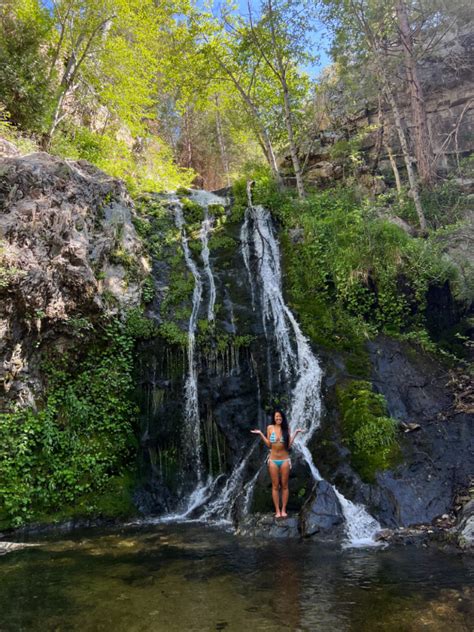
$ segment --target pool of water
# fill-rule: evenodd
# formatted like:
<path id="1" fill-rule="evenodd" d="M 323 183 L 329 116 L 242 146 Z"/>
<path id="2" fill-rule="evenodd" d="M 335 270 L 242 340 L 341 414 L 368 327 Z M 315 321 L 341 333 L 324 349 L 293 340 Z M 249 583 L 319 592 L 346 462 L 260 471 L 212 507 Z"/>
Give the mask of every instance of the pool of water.
<path id="1" fill-rule="evenodd" d="M 16 551 L 0 558 L 0 631 L 4 632 L 28 630 L 41 631 L 181 632 L 223 630 L 227 632 L 280 631 L 368 632 L 377 631 L 471 631 L 474 618 L 474 561 L 471 557 L 445 553 L 430 549 L 402 547 L 342 550 L 334 545 L 305 541 L 300 542 L 270 541 L 240 538 L 225 531 L 194 524 L 163 524 L 145 527 L 131 527 L 105 531 L 86 531 L 34 540 L 41 546 Z"/>

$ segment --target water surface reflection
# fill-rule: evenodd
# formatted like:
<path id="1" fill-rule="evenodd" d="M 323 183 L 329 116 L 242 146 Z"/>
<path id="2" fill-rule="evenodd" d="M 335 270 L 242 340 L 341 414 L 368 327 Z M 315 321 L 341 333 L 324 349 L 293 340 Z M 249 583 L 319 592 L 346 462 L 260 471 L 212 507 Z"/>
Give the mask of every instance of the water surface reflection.
<path id="1" fill-rule="evenodd" d="M 421 629 L 443 632 L 448 626 L 455 631 L 471 630 L 474 567 L 472 558 L 413 548 L 339 550 L 330 545 L 312 542 L 270 542 L 237 538 L 230 533 L 197 525 L 172 525 L 168 524 L 146 529 L 130 528 L 106 532 L 82 532 L 66 537 L 44 539 L 40 547 L 18 551 L 0 559 L 0 631 L 104 631 L 123 632 L 222 630 L 239 632 L 260 631 L 314 631 L 363 632 L 375 630 L 417 632 Z"/>

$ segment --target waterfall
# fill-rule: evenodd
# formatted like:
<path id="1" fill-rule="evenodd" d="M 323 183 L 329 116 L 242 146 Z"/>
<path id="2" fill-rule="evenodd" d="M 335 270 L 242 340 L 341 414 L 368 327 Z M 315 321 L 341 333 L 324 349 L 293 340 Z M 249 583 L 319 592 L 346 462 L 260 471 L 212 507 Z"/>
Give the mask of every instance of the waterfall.
<path id="1" fill-rule="evenodd" d="M 319 481 L 323 479 L 313 460 L 308 445 L 319 426 L 321 413 L 321 367 L 295 317 L 283 299 L 279 246 L 274 233 L 270 213 L 261 206 L 253 206 L 250 200 L 240 232 L 243 260 L 249 281 L 253 312 L 259 309 L 266 341 L 268 380 L 267 387 L 271 390 L 275 377 L 271 375 L 270 359 L 275 350 L 278 355 L 280 378 L 290 389 L 289 416 L 294 426 L 303 430 L 293 446 L 307 464 L 314 480 Z M 187 480 L 194 483 L 194 488 L 184 500 L 181 513 L 165 516 L 165 521 L 194 519 L 217 522 L 230 521 L 237 501 L 240 513 L 249 510 L 256 482 L 264 464 L 256 472 L 248 473 L 248 466 L 257 447 L 256 442 L 242 455 L 225 482 L 222 473 L 215 478 L 206 475 L 203 462 L 198 393 L 198 363 L 196 359 L 195 339 L 199 312 L 203 301 L 203 278 L 209 291 L 206 310 L 209 323 L 215 320 L 216 285 L 210 262 L 209 237 L 214 227 L 214 219 L 209 211 L 210 204 L 223 204 L 223 199 L 207 192 L 195 191 L 189 195 L 205 209 L 199 236 L 201 243 L 201 266 L 193 259 L 189 245 L 181 202 L 176 198 L 172 198 L 176 225 L 179 230 L 185 263 L 194 280 L 191 315 L 188 324 L 187 368 L 184 390 L 183 456 Z M 349 501 L 333 486 L 334 492 L 344 514 L 346 539 L 350 545 L 372 543 L 373 535 L 380 527 L 364 508 Z M 239 367 L 238 350 L 231 349 L 213 360 L 216 372 L 220 369 L 223 375 L 237 375 Z M 256 387 L 260 398 L 260 383 L 253 356 L 251 360 L 256 377 Z M 262 421 L 259 408 L 259 426 Z M 252 272 L 255 261 L 257 269 Z"/>
<path id="2" fill-rule="evenodd" d="M 196 475 L 198 483 L 202 483 L 203 471 L 201 452 L 201 439 L 197 381 L 197 369 L 195 359 L 195 336 L 198 314 L 202 296 L 202 282 L 201 277 L 191 255 L 186 232 L 181 202 L 175 201 L 175 222 L 180 231 L 182 247 L 186 264 L 194 279 L 194 286 L 192 298 L 192 310 L 188 325 L 188 345 L 187 349 L 188 369 L 185 385 L 185 432 L 184 451 L 186 464 Z"/>
<path id="3" fill-rule="evenodd" d="M 216 287 L 209 260 L 209 249 L 208 240 L 209 234 L 212 228 L 213 218 L 209 218 L 208 204 L 204 208 L 205 216 L 201 226 L 200 237 L 202 245 L 201 257 L 204 265 L 204 271 L 208 279 L 209 287 L 209 297 L 207 315 L 209 321 L 212 322 L 214 319 L 214 309 L 216 297 Z"/>
<path id="4" fill-rule="evenodd" d="M 220 494 L 213 501 L 209 503 L 200 519 L 207 520 L 215 518 L 219 518 L 224 521 L 230 521 L 233 505 L 233 501 L 238 491 L 242 488 L 245 472 L 250 458 L 257 445 L 256 442 L 249 451 L 245 454 L 240 462 L 235 468 L 227 480 L 225 485 Z"/>
<path id="5" fill-rule="evenodd" d="M 267 331 L 267 323 L 271 325 L 275 340 L 280 362 L 280 370 L 288 383 L 295 383 L 291 394 L 290 415 L 293 425 L 303 429 L 303 433 L 298 436 L 294 445 L 308 465 L 315 481 L 323 479 L 314 463 L 307 445 L 319 426 L 321 411 L 321 400 L 320 396 L 322 372 L 318 360 L 313 353 L 294 316 L 284 302 L 282 291 L 279 247 L 272 228 L 270 213 L 261 206 L 254 206 L 250 203 L 246 211 L 244 226 L 241 234 L 247 236 L 247 244 L 243 248 L 244 262 L 250 274 L 250 249 L 249 242 L 251 238 L 258 263 L 258 275 L 261 298 L 263 325 Z M 353 545 L 370 543 L 380 526 L 366 511 L 362 506 L 356 505 L 347 499 L 333 486 L 345 518 L 347 541 Z"/>
<path id="6" fill-rule="evenodd" d="M 186 265 L 194 279 L 194 285 L 192 297 L 192 309 L 188 324 L 188 340 L 187 351 L 188 369 L 185 382 L 184 393 L 184 419 L 183 446 L 184 460 L 186 468 L 193 472 L 196 485 L 194 489 L 185 500 L 184 510 L 180 513 L 167 516 L 165 520 L 180 520 L 190 516 L 195 509 L 202 506 L 212 495 L 216 484 L 219 478 L 213 479 L 209 477 L 205 480 L 202 456 L 202 447 L 201 428 L 199 410 L 197 362 L 195 356 L 195 337 L 200 306 L 202 301 L 203 289 L 201 274 L 191 255 L 183 214 L 183 204 L 173 196 L 172 201 L 175 213 L 175 223 L 180 232 L 182 248 Z M 200 237 L 202 246 L 201 257 L 203 264 L 203 271 L 209 282 L 209 297 L 207 309 L 207 317 L 210 322 L 214 321 L 214 309 L 216 298 L 216 286 L 209 259 L 209 235 L 212 230 L 214 219 L 209 213 L 209 204 L 224 205 L 227 200 L 205 191 L 192 190 L 190 194 L 191 198 L 204 208 L 204 218 L 201 224 Z"/>

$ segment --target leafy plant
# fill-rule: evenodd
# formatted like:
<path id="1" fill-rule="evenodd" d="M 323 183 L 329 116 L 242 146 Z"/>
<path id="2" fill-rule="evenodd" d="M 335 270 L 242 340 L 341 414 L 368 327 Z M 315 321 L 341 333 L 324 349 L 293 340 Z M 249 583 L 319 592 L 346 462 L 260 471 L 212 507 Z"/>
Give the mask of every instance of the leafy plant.
<path id="1" fill-rule="evenodd" d="M 353 381 L 337 387 L 337 397 L 342 417 L 342 423 L 343 439 L 351 451 L 351 460 L 363 479 L 370 482 L 374 480 L 376 472 L 391 467 L 399 456 L 399 449 L 397 441 L 397 422 L 387 415 L 385 399 L 382 395 L 374 392 L 370 383 L 365 381 Z"/>
<path id="2" fill-rule="evenodd" d="M 43 369 L 47 378 L 47 388 L 42 402 L 37 410 L 31 408 L 3 413 L 0 417 L 0 515 L 7 524 L 17 526 L 45 513 L 52 513 L 58 507 L 70 504 L 87 493 L 104 491 L 113 477 L 120 475 L 129 464 L 135 443 L 134 428 L 137 411 L 132 401 L 133 337 L 124 325 L 117 321 L 105 324 L 101 334 L 97 334 L 83 355 L 73 357 L 69 354 L 51 355 L 45 360 Z"/>

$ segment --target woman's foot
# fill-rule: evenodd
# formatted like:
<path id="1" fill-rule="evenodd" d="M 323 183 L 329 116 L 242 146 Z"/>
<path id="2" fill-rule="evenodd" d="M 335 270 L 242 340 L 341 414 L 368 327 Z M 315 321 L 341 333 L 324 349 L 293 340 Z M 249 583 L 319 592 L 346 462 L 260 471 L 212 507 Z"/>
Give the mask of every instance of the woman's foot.
<path id="1" fill-rule="evenodd" d="M 282 516 L 281 512 L 279 511 L 275 513 L 275 518 L 281 518 Z"/>
<path id="2" fill-rule="evenodd" d="M 280 516 L 280 517 L 285 518 L 289 517 L 288 516 L 286 512 L 287 511 L 282 510 Z"/>

